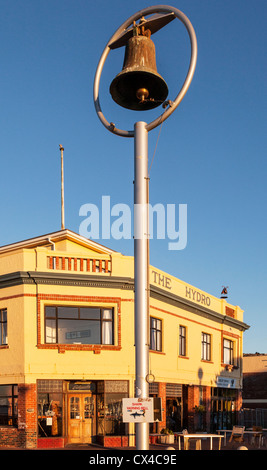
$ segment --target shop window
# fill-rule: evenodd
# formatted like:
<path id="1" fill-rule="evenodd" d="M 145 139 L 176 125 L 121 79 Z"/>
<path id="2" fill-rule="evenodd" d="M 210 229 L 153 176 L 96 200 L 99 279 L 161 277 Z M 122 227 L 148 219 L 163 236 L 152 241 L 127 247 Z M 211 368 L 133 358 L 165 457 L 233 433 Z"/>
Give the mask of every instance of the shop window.
<path id="1" fill-rule="evenodd" d="M 233 365 L 234 363 L 234 348 L 233 341 L 226 339 L 224 339 L 223 342 L 223 363 L 229 365 Z"/>
<path id="2" fill-rule="evenodd" d="M 0 425 L 9 426 L 17 426 L 18 416 L 18 385 L 0 385 Z"/>
<path id="3" fill-rule="evenodd" d="M 38 383 L 38 434 L 39 437 L 58 437 L 62 436 L 62 405 L 63 401 L 62 388 L 62 382 L 57 380 L 39 380 Z"/>
<path id="4" fill-rule="evenodd" d="M 97 308 L 85 307 L 45 306 L 45 339 L 46 343 L 66 344 L 100 344 L 109 345 L 114 344 L 113 336 L 114 320 L 113 309 Z"/>
<path id="5" fill-rule="evenodd" d="M 106 381 L 104 382 L 99 382 L 97 388 L 97 412 L 98 416 L 97 423 L 97 435 L 125 435 L 125 430 L 126 426 L 122 419 L 122 399 L 128 397 L 128 381 Z"/>
<path id="6" fill-rule="evenodd" d="M 180 325 L 179 328 L 179 355 L 182 356 L 186 356 L 186 327 Z"/>
<path id="7" fill-rule="evenodd" d="M 211 335 L 202 332 L 202 346 L 201 355 L 201 359 L 207 361 L 211 361 Z"/>
<path id="8" fill-rule="evenodd" d="M 7 309 L 1 309 L 0 312 L 0 346 L 3 345 L 7 345 Z"/>
<path id="9" fill-rule="evenodd" d="M 162 351 L 162 321 L 159 319 L 151 317 L 150 320 L 150 350 L 158 351 Z"/>

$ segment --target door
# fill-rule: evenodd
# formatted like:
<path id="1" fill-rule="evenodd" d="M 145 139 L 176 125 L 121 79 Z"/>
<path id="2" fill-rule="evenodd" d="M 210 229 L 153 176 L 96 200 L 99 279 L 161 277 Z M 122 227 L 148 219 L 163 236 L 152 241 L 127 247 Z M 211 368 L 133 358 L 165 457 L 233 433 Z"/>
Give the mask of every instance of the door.
<path id="1" fill-rule="evenodd" d="M 95 395 L 92 395 L 92 393 L 84 394 L 75 394 L 77 393 L 68 395 L 68 442 L 73 443 L 88 443 L 92 442 L 92 440 L 96 433 L 95 412 Z"/>

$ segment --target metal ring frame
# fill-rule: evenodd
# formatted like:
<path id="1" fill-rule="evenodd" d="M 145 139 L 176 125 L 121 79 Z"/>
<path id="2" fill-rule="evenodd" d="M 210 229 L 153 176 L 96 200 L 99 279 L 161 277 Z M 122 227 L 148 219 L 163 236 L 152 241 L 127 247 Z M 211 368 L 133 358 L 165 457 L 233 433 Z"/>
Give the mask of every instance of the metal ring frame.
<path id="1" fill-rule="evenodd" d="M 146 125 L 146 130 L 149 131 L 155 128 L 169 117 L 181 102 L 185 95 L 189 87 L 193 77 L 196 65 L 197 57 L 197 42 L 195 32 L 191 23 L 187 17 L 179 10 L 173 7 L 166 5 L 158 5 L 156 6 L 152 6 L 139 11 L 127 19 L 117 30 L 111 38 L 104 50 L 102 55 L 99 61 L 95 76 L 94 85 L 94 102 L 97 114 L 103 125 L 111 132 L 123 137 L 134 137 L 134 130 L 130 131 L 118 129 L 112 122 L 110 124 L 105 118 L 101 109 L 99 97 L 99 88 L 100 80 L 104 64 L 110 51 L 109 45 L 117 39 L 123 31 L 127 29 L 133 22 L 144 16 L 154 13 L 165 12 L 163 13 L 172 12 L 184 24 L 189 34 L 191 45 L 191 56 L 190 63 L 187 75 L 183 85 L 177 96 L 170 106 L 157 118 Z"/>

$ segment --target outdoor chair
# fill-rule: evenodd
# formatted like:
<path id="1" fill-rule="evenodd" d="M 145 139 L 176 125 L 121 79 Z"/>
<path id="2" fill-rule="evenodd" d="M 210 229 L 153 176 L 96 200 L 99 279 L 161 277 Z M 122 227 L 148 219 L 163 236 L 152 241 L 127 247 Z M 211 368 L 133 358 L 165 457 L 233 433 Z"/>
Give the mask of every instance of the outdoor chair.
<path id="1" fill-rule="evenodd" d="M 245 427 L 239 426 L 234 426 L 230 437 L 229 442 L 231 442 L 233 440 L 239 442 L 243 442 L 244 440 L 244 433 Z"/>
<path id="2" fill-rule="evenodd" d="M 195 449 L 197 450 L 201 450 L 201 439 L 195 438 L 190 438 L 190 440 L 188 439 L 185 441 L 184 439 L 184 450 L 189 450 L 190 443 L 188 442 L 191 441 L 197 443 Z M 188 433 L 187 428 L 182 431 L 183 435 L 189 434 Z"/>
<path id="3" fill-rule="evenodd" d="M 262 446 L 263 442 L 263 435 L 255 434 L 252 435 L 251 444 L 255 444 L 256 443 L 256 439 L 258 436 L 259 440 L 259 445 L 261 444 Z M 261 432 L 262 432 L 262 428 L 261 426 L 257 426 L 253 425 L 252 430 L 252 431 Z"/>

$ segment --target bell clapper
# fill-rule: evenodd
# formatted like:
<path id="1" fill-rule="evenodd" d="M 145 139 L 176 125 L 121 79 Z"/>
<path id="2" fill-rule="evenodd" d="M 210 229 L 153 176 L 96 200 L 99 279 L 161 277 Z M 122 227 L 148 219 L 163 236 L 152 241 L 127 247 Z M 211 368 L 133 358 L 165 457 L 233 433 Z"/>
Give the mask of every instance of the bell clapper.
<path id="1" fill-rule="evenodd" d="M 149 95 L 149 91 L 145 88 L 139 88 L 136 93 L 136 96 L 140 102 L 141 103 L 145 101 L 148 97 Z"/>

